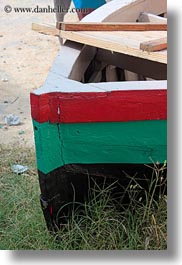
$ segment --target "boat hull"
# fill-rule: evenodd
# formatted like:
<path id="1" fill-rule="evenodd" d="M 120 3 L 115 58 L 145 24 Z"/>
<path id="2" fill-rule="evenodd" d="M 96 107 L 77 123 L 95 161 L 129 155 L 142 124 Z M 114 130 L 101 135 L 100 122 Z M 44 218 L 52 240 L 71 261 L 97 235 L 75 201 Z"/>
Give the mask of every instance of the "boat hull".
<path id="1" fill-rule="evenodd" d="M 167 159 L 167 141 L 166 136 L 167 124 L 166 120 L 155 120 L 150 121 L 117 122 L 80 123 L 57 123 L 53 124 L 48 122 L 40 123 L 33 121 L 36 147 L 37 163 L 38 169 L 42 172 L 46 174 L 59 167 L 70 164 L 97 164 L 118 163 L 137 164 L 162 163 Z"/>

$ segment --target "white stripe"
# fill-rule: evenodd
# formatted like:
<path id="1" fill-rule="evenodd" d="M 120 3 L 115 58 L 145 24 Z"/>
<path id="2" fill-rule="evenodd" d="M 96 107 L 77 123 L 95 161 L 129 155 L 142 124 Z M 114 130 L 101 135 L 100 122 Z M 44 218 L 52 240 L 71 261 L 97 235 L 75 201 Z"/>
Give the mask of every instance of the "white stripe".
<path id="1" fill-rule="evenodd" d="M 43 86 L 38 89 L 33 91 L 34 94 L 38 95 L 53 92 L 71 93 L 76 92 L 78 93 L 83 92 L 105 92 L 114 91 L 141 90 L 145 90 L 166 89 L 167 87 L 167 82 L 166 80 L 158 81 L 130 81 L 116 82 L 96 83 L 84 84 L 77 81 L 71 80 L 57 74 L 51 72 L 50 71 L 46 81 Z"/>

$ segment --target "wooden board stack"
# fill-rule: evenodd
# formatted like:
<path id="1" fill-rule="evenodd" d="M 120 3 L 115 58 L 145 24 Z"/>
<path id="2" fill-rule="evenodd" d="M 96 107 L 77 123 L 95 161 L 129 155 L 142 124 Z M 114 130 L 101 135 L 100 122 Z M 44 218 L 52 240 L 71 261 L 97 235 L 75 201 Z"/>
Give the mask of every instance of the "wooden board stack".
<path id="1" fill-rule="evenodd" d="M 138 32 L 134 36 L 131 32 L 127 32 L 127 39 L 131 38 L 131 45 L 126 48 L 126 44 L 121 37 L 122 31 L 117 38 L 121 38 L 117 49 L 112 49 L 108 39 L 108 35 L 113 42 L 114 31 L 107 33 L 107 38 L 102 34 L 104 42 L 93 44 L 84 35 L 83 39 L 74 37 L 80 33 L 83 37 L 83 32 L 75 32 L 71 31 L 72 37 L 65 35 L 68 39 L 62 47 L 55 61 L 44 85 L 31 93 L 31 108 L 35 138 L 37 161 L 40 182 L 42 207 L 49 230 L 54 230 L 60 227 L 63 215 L 61 210 L 64 204 L 73 202 L 73 192 L 77 199 L 83 198 L 84 187 L 88 181 L 88 174 L 98 176 L 110 176 L 116 172 L 116 176 L 122 177 L 121 171 L 125 167 L 129 173 L 133 165 L 135 169 L 145 164 L 162 163 L 167 159 L 167 138 L 166 134 L 167 104 L 166 57 L 166 51 L 151 52 L 140 50 L 140 44 L 150 39 L 151 31 L 149 35 Z M 139 17 L 151 19 L 147 12 L 153 12 L 155 16 L 166 12 L 166 1 L 135 0 L 122 1 L 116 0 L 101 7 L 84 18 L 84 22 L 114 22 L 119 19 L 118 14 L 122 14 L 122 21 L 126 13 L 126 21 L 135 22 Z M 100 38 L 99 33 L 93 32 L 88 35 L 98 39 Z M 154 34 L 155 39 L 164 35 L 160 32 Z M 145 16 L 141 16 L 141 11 L 145 12 Z M 94 14 L 103 14 L 100 18 Z M 128 17 L 128 7 L 131 13 Z M 140 42 L 137 38 L 140 33 Z M 135 81 L 130 81 L 133 76 Z M 135 38 L 135 44 L 132 43 Z M 97 21 L 93 19 L 97 17 Z"/>

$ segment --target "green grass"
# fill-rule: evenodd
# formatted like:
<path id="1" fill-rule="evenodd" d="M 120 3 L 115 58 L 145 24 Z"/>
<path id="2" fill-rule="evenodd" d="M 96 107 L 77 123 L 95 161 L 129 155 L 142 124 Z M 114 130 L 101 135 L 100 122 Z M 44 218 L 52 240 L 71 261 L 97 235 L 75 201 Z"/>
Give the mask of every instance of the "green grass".
<path id="1" fill-rule="evenodd" d="M 0 243 L 0 249 L 18 249 L 38 249 L 42 250 L 46 249 L 69 250 L 108 250 L 155 249 L 159 250 L 167 248 L 167 209 L 166 196 L 160 193 L 158 198 L 155 198 L 155 188 L 160 184 L 161 178 L 161 173 L 166 165 L 159 169 L 156 166 L 150 185 L 150 191 L 145 193 L 145 199 L 143 204 L 136 196 L 141 187 L 137 182 L 133 185 L 129 184 L 125 191 L 130 198 L 130 202 L 123 211 L 118 210 L 118 205 L 122 206 L 122 196 L 117 201 L 112 197 L 111 193 L 113 186 L 102 189 L 95 185 L 94 189 L 90 192 L 90 200 L 83 205 L 81 209 L 75 210 L 70 217 L 68 225 L 63 227 L 56 236 L 48 234 L 39 201 L 39 186 L 34 151 L 27 149 L 19 149 L 1 146 L 0 149 Z M 14 174 L 11 170 L 11 165 L 17 163 L 29 166 L 29 170 L 21 175 Z"/>

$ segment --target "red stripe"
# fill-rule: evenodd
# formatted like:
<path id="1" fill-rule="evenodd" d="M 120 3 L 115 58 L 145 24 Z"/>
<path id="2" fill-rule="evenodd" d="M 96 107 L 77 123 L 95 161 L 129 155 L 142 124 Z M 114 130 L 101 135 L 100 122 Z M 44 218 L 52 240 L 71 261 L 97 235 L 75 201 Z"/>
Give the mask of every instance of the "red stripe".
<path id="1" fill-rule="evenodd" d="M 41 123 L 49 121 L 53 123 L 69 123 L 92 122 L 112 122 L 123 121 L 152 120 L 167 119 L 167 90 L 156 90 L 143 90 L 121 91 L 104 92 L 98 93 L 93 92 L 65 93 L 59 93 L 57 92 L 39 95 L 31 94 L 31 106 L 32 118 Z"/>

